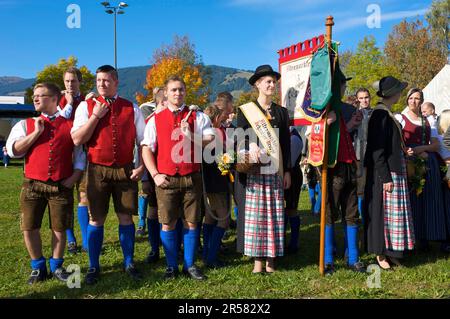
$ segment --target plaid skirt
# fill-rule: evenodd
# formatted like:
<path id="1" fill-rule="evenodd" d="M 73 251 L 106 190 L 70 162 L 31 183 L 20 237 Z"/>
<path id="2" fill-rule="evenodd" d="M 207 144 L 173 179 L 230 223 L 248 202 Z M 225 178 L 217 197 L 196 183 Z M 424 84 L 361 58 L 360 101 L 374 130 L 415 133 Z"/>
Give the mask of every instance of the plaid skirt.
<path id="1" fill-rule="evenodd" d="M 406 167 L 405 161 L 403 159 L 402 168 L 402 173 L 398 174 L 393 172 L 391 174 L 394 186 L 393 193 L 383 192 L 384 220 L 384 229 L 385 247 L 390 250 L 397 251 L 412 250 L 414 247 L 414 229 L 412 217 L 412 213 L 409 196 L 408 189 Z"/>
<path id="2" fill-rule="evenodd" d="M 248 174 L 247 179 L 245 201 L 244 241 L 244 254 L 253 257 L 272 257 L 283 256 L 284 252 L 284 199 L 283 188 L 280 175 L 252 175 Z"/>

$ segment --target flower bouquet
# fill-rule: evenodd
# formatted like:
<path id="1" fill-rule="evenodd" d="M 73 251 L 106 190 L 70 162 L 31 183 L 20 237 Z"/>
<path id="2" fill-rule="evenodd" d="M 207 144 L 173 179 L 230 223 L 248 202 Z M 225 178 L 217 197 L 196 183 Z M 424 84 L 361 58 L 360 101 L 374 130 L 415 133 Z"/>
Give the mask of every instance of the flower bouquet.
<path id="1" fill-rule="evenodd" d="M 407 170 L 408 180 L 411 191 L 415 191 L 417 196 L 421 194 L 425 185 L 426 179 L 425 180 L 427 170 L 426 165 L 426 160 L 418 156 L 410 158 L 407 162 Z"/>
<path id="2" fill-rule="evenodd" d="M 228 153 L 224 153 L 218 156 L 217 158 L 218 168 L 223 176 L 228 175 L 231 183 L 235 182 L 234 181 L 234 178 L 232 172 L 231 174 L 231 170 L 235 164 L 236 161 L 235 154 L 232 152 Z"/>

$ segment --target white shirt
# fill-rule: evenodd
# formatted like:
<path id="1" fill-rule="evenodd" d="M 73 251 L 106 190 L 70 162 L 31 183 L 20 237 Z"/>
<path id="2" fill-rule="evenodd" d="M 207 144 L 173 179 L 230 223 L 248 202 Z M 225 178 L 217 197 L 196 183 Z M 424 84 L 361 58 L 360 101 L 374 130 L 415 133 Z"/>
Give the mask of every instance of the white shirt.
<path id="1" fill-rule="evenodd" d="M 215 131 L 211 126 L 211 122 L 208 116 L 202 112 L 198 111 L 196 113 L 195 125 L 194 126 L 195 130 L 194 134 L 201 136 L 215 135 Z M 143 141 L 142 141 L 141 145 L 145 145 L 149 147 L 154 153 L 157 139 L 156 127 L 155 122 L 155 116 L 153 116 L 148 122 L 145 128 L 144 137 Z M 168 105 L 168 109 L 172 112 L 176 111 L 169 106 Z M 185 106 L 184 103 L 179 110 L 182 111 Z"/>
<path id="2" fill-rule="evenodd" d="M 71 104 L 67 103 L 64 107 L 64 109 L 61 109 L 60 105 L 57 106 L 57 110 L 59 111 L 60 115 L 67 119 L 69 119 L 70 118 L 72 113 L 73 107 Z M 79 95 L 74 96 L 74 100 L 76 98 L 79 98 L 81 94 L 77 94 Z"/>
<path id="3" fill-rule="evenodd" d="M 9 156 L 13 158 L 20 158 L 26 155 L 26 153 L 20 154 L 14 154 L 13 147 L 15 142 L 24 138 L 27 136 L 26 131 L 27 130 L 26 125 L 26 120 L 22 120 L 15 124 L 11 131 L 6 144 L 7 151 Z M 84 151 L 82 146 L 75 146 L 73 153 L 74 160 L 73 167 L 75 169 L 81 170 L 85 170 L 86 162 L 86 155 Z M 59 111 L 52 116 L 60 116 Z M 46 114 L 42 113 L 42 115 L 47 117 L 51 117 Z"/>
<path id="4" fill-rule="evenodd" d="M 88 109 L 86 101 L 82 101 L 79 105 L 76 110 L 75 115 L 73 126 L 71 133 L 76 131 L 88 122 L 89 116 Z M 136 141 L 137 145 L 140 145 L 144 137 L 145 123 L 144 119 L 140 110 L 138 106 L 133 103 L 134 117 L 134 122 L 136 130 Z M 117 100 L 118 95 L 114 96 Z"/>

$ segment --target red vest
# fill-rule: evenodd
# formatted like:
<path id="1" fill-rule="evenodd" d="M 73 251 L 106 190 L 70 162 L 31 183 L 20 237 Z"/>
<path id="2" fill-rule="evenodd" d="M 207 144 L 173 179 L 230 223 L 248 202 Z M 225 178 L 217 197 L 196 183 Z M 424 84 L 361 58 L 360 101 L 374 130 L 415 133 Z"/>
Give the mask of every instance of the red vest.
<path id="1" fill-rule="evenodd" d="M 174 129 L 179 129 L 181 120 L 185 118 L 189 112 L 188 107 L 185 106 L 176 116 L 167 108 L 159 113 L 155 114 L 155 122 L 157 138 L 156 147 L 156 159 L 158 172 L 164 174 L 171 176 L 178 175 L 183 176 L 200 171 L 200 163 L 194 163 L 194 143 L 186 139 L 184 135 L 179 134 L 175 134 L 174 139 L 176 140 L 172 140 L 172 133 Z M 196 116 L 196 112 L 192 112 L 192 113 L 188 120 L 191 132 L 194 132 L 194 123 Z M 183 149 L 187 149 L 190 149 L 190 154 L 186 156 L 188 160 L 184 161 L 183 159 L 184 155 Z M 175 155 L 172 159 L 172 150 L 175 146 L 178 151 L 175 151 Z M 181 147 L 185 143 L 185 148 Z"/>
<path id="2" fill-rule="evenodd" d="M 348 133 L 345 122 L 341 113 L 340 120 L 340 135 L 338 153 L 337 160 L 338 162 L 349 163 L 356 162 L 356 155 L 350 134 Z"/>
<path id="3" fill-rule="evenodd" d="M 70 132 L 73 122 L 60 116 L 51 122 L 46 116 L 40 115 L 44 120 L 44 130 L 25 155 L 25 177 L 32 179 L 43 181 L 51 180 L 56 182 L 71 176 L 73 172 L 73 152 L 74 146 Z M 35 129 L 34 118 L 26 119 L 27 136 L 31 134 Z"/>
<path id="4" fill-rule="evenodd" d="M 136 128 L 134 122 L 134 111 L 133 104 L 129 101 L 118 97 L 112 105 L 104 117 L 99 120 L 90 140 L 86 144 L 88 148 L 88 161 L 92 163 L 107 166 L 124 166 L 133 162 L 133 155 L 136 137 Z M 96 102 L 92 99 L 87 100 L 89 118 L 91 116 Z M 102 96 L 96 99 L 101 102 L 106 103 Z"/>
<path id="5" fill-rule="evenodd" d="M 428 145 L 430 142 L 431 128 L 427 119 L 425 117 L 423 120 L 425 125 L 424 129 L 424 133 L 421 125 L 417 125 L 411 122 L 403 113 L 402 116 L 405 122 L 405 125 L 403 129 L 403 135 L 404 141 L 407 146 L 411 146 Z"/>
<path id="6" fill-rule="evenodd" d="M 73 120 L 74 120 L 75 112 L 77 108 L 81 101 L 84 101 L 85 97 L 86 96 L 80 95 L 79 96 L 74 98 L 74 101 L 72 107 L 72 111 L 70 119 Z M 67 99 L 66 101 L 65 95 L 62 95 L 58 105 L 59 105 L 62 111 L 64 108 L 67 104 Z"/>

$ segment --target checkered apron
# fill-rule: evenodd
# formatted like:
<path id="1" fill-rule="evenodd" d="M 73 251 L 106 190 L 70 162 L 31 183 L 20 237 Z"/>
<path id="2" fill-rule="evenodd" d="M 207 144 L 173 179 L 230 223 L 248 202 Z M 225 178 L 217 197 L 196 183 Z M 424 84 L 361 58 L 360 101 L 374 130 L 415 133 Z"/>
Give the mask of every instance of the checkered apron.
<path id="1" fill-rule="evenodd" d="M 262 174 L 252 175 L 248 174 L 245 199 L 244 244 L 244 254 L 253 257 L 272 257 L 283 256 L 284 252 L 284 198 L 281 178 L 278 174 L 270 175 L 260 175 Z"/>
<path id="2" fill-rule="evenodd" d="M 414 229 L 412 217 L 412 213 L 409 196 L 408 189 L 406 167 L 405 160 L 402 158 L 402 173 L 399 174 L 391 172 L 391 174 L 394 186 L 392 194 L 383 190 L 384 222 L 384 229 L 385 247 L 390 250 L 397 251 L 412 250 L 414 247 Z"/>

